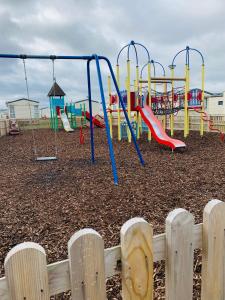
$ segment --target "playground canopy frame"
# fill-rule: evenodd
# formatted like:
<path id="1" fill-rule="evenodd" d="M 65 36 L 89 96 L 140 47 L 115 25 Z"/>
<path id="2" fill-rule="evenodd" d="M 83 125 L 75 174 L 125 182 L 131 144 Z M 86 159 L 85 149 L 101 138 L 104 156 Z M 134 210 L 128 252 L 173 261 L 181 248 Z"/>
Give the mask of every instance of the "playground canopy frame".
<path id="1" fill-rule="evenodd" d="M 146 47 L 142 44 L 131 40 L 130 43 L 126 44 L 119 52 L 117 56 L 116 72 L 117 76 L 117 82 L 120 87 L 120 67 L 119 63 L 120 57 L 123 51 L 127 49 L 127 77 L 126 81 L 127 99 L 127 105 L 128 109 L 127 114 L 130 121 L 131 117 L 131 98 L 130 94 L 131 80 L 131 68 L 130 51 L 133 47 L 135 53 L 136 63 L 136 91 L 138 90 L 139 80 L 139 61 L 137 48 L 142 48 L 140 49 L 144 50 L 147 55 L 148 60 L 147 58 L 148 64 L 147 62 L 148 70 L 148 91 L 150 96 L 149 99 L 150 104 L 151 102 L 151 75 L 150 77 L 151 69 L 151 58 L 150 53 Z M 118 139 L 120 142 L 121 138 L 121 128 L 120 106 L 120 100 L 118 103 Z M 129 130 L 127 134 L 128 140 L 128 142 L 131 142 L 132 137 Z M 149 129 L 148 134 L 148 140 L 152 139 L 151 138 L 151 134 Z M 139 138 L 139 131 L 138 129 L 137 138 L 138 140 Z M 138 103 L 138 99 L 136 99 L 137 104 Z"/>
<path id="2" fill-rule="evenodd" d="M 123 110 L 129 129 L 135 148 L 141 164 L 144 165 L 144 161 L 137 143 L 136 138 L 131 125 L 122 97 L 120 93 L 116 78 L 113 71 L 112 66 L 108 58 L 104 56 L 98 56 L 97 54 L 80 56 L 50 55 L 30 55 L 22 54 L 18 55 L 14 54 L 0 54 L 0 58 L 11 59 L 39 59 L 62 60 L 83 60 L 87 62 L 87 72 L 88 94 L 89 105 L 90 119 L 90 125 L 91 147 L 91 160 L 93 164 L 95 162 L 94 141 L 93 123 L 92 120 L 93 116 L 92 115 L 91 90 L 91 81 L 90 64 L 93 59 L 96 63 L 97 74 L 99 87 L 102 103 L 104 115 L 104 119 L 106 127 L 107 140 L 109 148 L 109 152 L 113 174 L 114 184 L 118 186 L 118 176 L 115 159 L 112 141 L 110 134 L 110 130 L 109 125 L 107 114 L 106 104 L 103 85 L 100 64 L 100 60 L 104 60 L 107 64 L 118 96 L 120 104 Z"/>

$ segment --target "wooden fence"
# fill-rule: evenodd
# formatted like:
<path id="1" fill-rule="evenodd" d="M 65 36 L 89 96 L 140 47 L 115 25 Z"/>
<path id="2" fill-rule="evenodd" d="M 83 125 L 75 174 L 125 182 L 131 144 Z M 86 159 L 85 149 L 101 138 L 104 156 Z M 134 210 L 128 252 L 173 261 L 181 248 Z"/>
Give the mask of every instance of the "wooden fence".
<path id="1" fill-rule="evenodd" d="M 213 122 L 214 123 L 214 127 L 217 128 L 223 132 L 225 132 L 225 116 L 210 116 L 210 118 Z M 196 115 L 191 115 L 189 121 L 190 130 L 192 131 L 196 131 L 200 130 L 200 118 L 199 114 L 196 113 Z M 174 117 L 174 129 L 177 130 L 184 130 L 184 116 L 180 115 Z M 209 129 L 208 122 L 204 122 L 204 130 L 205 132 L 209 132 L 210 131 Z M 116 115 L 114 115 L 113 118 L 113 125 L 116 126 L 117 126 L 117 124 L 118 120 Z M 169 130 L 170 117 L 168 114 L 167 119 L 167 127 Z M 121 122 L 124 122 L 125 120 L 123 116 L 121 118 Z M 159 120 L 162 120 L 163 118 L 162 116 L 158 116 Z"/>
<path id="2" fill-rule="evenodd" d="M 166 300 L 191 300 L 193 288 L 193 259 L 194 249 L 202 248 L 202 300 L 220 300 L 225 299 L 224 281 L 225 277 L 225 203 L 218 200 L 212 200 L 206 205 L 203 215 L 203 223 L 194 225 L 194 215 L 183 209 L 176 209 L 169 214 L 166 220 L 166 233 L 154 236 L 152 226 L 141 218 L 134 218 L 126 222 L 121 229 L 121 245 L 104 250 L 104 243 L 102 237 L 95 231 L 91 229 L 84 229 L 75 233 L 68 242 L 68 259 L 66 260 L 47 265 L 45 251 L 40 245 L 30 242 L 23 243 L 16 246 L 9 252 L 5 259 L 5 269 L 6 277 L 0 279 L 0 300 L 17 299 L 27 300 L 34 299 L 48 299 L 52 296 L 71 289 L 72 299 L 81 300 L 106 300 L 106 294 L 105 279 L 121 272 L 122 282 L 122 298 L 128 300 L 153 300 L 153 262 L 165 260 L 166 272 Z"/>
<path id="3" fill-rule="evenodd" d="M 0 137 L 7 135 L 9 131 L 9 121 L 6 119 L 0 119 Z"/>
<path id="4" fill-rule="evenodd" d="M 225 132 L 225 116 L 210 116 L 210 119 L 213 121 L 214 127 L 222 131 L 223 132 Z M 200 130 L 200 119 L 199 115 L 192 115 L 191 117 L 190 115 L 189 122 L 190 130 L 192 131 L 196 131 Z M 183 130 L 184 128 L 184 118 L 185 117 L 177 115 L 179 116 L 175 116 L 174 121 L 174 126 L 175 130 Z M 208 132 L 210 131 L 209 128 L 208 122 L 204 122 L 204 131 Z"/>

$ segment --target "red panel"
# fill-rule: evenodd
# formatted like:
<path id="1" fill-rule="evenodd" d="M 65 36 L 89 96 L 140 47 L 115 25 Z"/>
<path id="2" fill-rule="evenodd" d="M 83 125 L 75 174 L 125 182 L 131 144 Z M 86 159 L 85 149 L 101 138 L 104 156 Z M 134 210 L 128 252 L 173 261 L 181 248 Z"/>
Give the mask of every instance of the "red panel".
<path id="1" fill-rule="evenodd" d="M 116 104 L 117 102 L 117 96 L 115 95 L 111 95 L 110 98 L 110 105 Z"/>
<path id="2" fill-rule="evenodd" d="M 130 97 L 131 107 L 131 111 L 135 111 L 136 109 L 136 105 L 135 92 L 130 92 Z"/>
<path id="3" fill-rule="evenodd" d="M 96 118 L 94 117 L 92 117 L 92 121 L 94 125 L 95 124 L 97 127 L 104 128 L 105 128 L 105 124 L 101 122 Z M 85 113 L 87 120 L 90 120 L 90 114 L 87 110 Z"/>

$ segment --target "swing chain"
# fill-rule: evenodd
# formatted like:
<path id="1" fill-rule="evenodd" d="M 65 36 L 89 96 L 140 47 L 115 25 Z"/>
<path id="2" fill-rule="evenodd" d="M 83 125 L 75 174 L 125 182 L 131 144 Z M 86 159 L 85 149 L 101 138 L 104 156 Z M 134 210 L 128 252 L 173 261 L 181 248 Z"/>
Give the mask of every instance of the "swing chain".
<path id="1" fill-rule="evenodd" d="M 53 87 L 53 93 L 55 99 L 55 86 L 56 82 L 55 69 L 55 56 L 51 56 L 52 64 L 52 71 Z M 57 130 L 55 126 L 54 130 L 55 144 L 55 156 L 59 155 L 58 154 L 57 139 Z M 57 117 L 58 119 L 58 116 Z"/>
<path id="2" fill-rule="evenodd" d="M 23 62 L 24 72 L 26 88 L 26 90 L 28 102 L 30 117 L 31 129 L 32 133 L 33 149 L 34 156 L 37 157 L 37 150 L 35 136 L 33 126 L 33 120 L 31 108 L 30 101 L 30 97 L 28 81 L 27 74 L 25 59 L 27 57 L 23 56 L 22 58 Z"/>

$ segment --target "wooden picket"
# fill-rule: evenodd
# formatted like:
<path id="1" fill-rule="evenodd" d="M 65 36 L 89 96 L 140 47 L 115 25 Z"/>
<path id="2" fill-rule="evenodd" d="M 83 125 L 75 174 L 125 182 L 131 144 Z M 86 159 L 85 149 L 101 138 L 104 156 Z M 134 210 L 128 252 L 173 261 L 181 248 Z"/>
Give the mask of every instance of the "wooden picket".
<path id="1" fill-rule="evenodd" d="M 35 299 L 45 300 L 49 299 L 49 290 L 47 268 L 45 250 L 39 245 L 31 242 L 27 242 L 16 246 L 9 252 L 5 260 L 5 268 L 7 281 L 9 289 L 10 298 L 16 300 L 22 300 Z"/>
<path id="2" fill-rule="evenodd" d="M 0 137 L 7 135 L 9 132 L 9 120 L 7 119 L 0 119 Z"/>
<path id="3" fill-rule="evenodd" d="M 87 299 L 98 300 L 105 300 L 106 298 L 104 257 L 104 243 L 101 237 L 98 233 L 91 229 L 85 229 L 81 230 L 73 235 L 68 244 L 68 247 L 70 270 L 71 290 L 72 294 L 72 299 L 77 300 L 75 299 L 83 300 Z"/>
<path id="4" fill-rule="evenodd" d="M 122 296 L 124 300 L 136 299 L 149 300 L 153 299 L 153 252 L 152 241 L 153 231 L 151 225 L 147 223 L 144 219 L 140 218 L 133 218 L 124 224 L 121 229 L 121 244 L 122 270 Z"/>
<path id="5" fill-rule="evenodd" d="M 190 213 L 183 209 L 176 209 L 169 214 L 166 220 L 166 300 L 192 300 L 193 275 L 193 255 L 194 251 L 193 246 L 193 234 L 194 218 Z"/>
<path id="6" fill-rule="evenodd" d="M 225 207 L 224 202 L 217 200 L 213 200 L 207 204 L 204 210 L 203 219 L 203 225 L 202 266 L 202 300 L 221 300 L 225 299 Z"/>
<path id="7" fill-rule="evenodd" d="M 165 260 L 166 270 L 166 300 L 191 300 L 193 287 L 193 255 L 194 249 L 202 249 L 202 289 L 201 294 L 202 300 L 225 300 L 225 203 L 218 200 L 212 200 L 205 207 L 203 217 L 203 224 L 194 225 L 194 217 L 184 209 L 176 209 L 169 214 L 166 220 L 166 233 L 154 236 L 151 225 L 141 218 L 134 218 L 126 222 L 121 229 L 121 245 L 110 248 L 104 250 L 104 243 L 102 237 L 95 231 L 91 229 L 83 229 L 74 234 L 68 242 L 68 259 L 66 260 L 47 265 L 45 251 L 40 245 L 30 242 L 22 243 L 10 250 L 5 260 L 5 269 L 6 277 L 0 278 L 0 300 L 29 300 L 45 300 L 54 295 L 71 290 L 72 299 L 81 300 L 101 300 L 106 299 L 105 279 L 121 273 L 122 281 L 122 299 L 127 300 L 142 300 L 153 299 L 153 262 Z"/>

